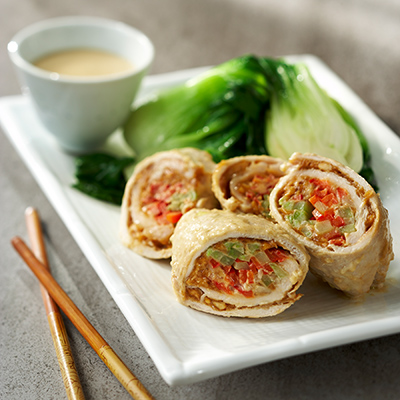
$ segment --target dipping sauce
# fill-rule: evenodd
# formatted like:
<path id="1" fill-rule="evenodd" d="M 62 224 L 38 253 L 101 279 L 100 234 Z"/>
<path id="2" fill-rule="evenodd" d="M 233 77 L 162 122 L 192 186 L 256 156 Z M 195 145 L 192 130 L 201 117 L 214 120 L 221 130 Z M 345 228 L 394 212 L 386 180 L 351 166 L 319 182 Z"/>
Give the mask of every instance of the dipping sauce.
<path id="1" fill-rule="evenodd" d="M 127 59 L 112 53 L 104 51 L 91 49 L 71 49 L 49 54 L 37 60 L 34 65 L 42 69 L 64 75 L 87 77 L 94 76 L 92 77 L 127 72 L 133 70 L 133 65 Z"/>

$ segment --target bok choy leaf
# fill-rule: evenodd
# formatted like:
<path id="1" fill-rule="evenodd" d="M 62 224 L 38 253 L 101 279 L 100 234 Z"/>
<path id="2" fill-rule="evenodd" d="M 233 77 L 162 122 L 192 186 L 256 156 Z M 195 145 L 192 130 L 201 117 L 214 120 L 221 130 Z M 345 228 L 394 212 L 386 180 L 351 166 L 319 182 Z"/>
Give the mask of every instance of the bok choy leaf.
<path id="1" fill-rule="evenodd" d="M 269 87 L 257 58 L 251 55 L 233 59 L 215 67 L 177 87 L 163 91 L 154 98 L 133 111 L 125 126 L 124 135 L 127 142 L 135 151 L 137 162 L 154 152 L 185 147 L 196 147 L 210 152 L 216 161 L 242 154 L 261 154 L 266 152 L 263 136 L 265 109 L 269 96 Z"/>
<path id="2" fill-rule="evenodd" d="M 121 204 L 126 183 L 126 179 L 123 170 L 133 163 L 134 159 L 130 157 L 117 157 L 103 153 L 95 153 L 80 156 L 75 159 L 75 174 L 76 182 L 71 186 L 76 189 L 94 198 L 117 205 Z"/>

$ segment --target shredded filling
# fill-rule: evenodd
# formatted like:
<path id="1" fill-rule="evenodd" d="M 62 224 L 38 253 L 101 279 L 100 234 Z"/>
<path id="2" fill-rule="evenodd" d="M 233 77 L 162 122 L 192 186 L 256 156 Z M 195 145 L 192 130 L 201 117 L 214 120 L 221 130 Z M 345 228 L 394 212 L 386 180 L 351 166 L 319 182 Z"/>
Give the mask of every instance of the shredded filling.
<path id="1" fill-rule="evenodd" d="M 211 246 L 196 259 L 194 268 L 186 281 L 187 290 L 185 294 L 198 300 L 201 292 L 198 288 L 214 290 L 229 295 L 236 295 L 251 298 L 268 294 L 272 292 L 277 288 L 283 292 L 290 289 L 293 285 L 290 279 L 290 274 L 298 265 L 289 252 L 270 241 L 257 240 L 245 238 L 239 239 L 228 239 L 217 243 Z"/>
<path id="2" fill-rule="evenodd" d="M 176 224 L 184 213 L 196 206 L 197 194 L 195 190 L 188 185 L 185 185 L 182 181 L 181 177 L 173 174 L 169 180 L 164 179 L 154 180 L 145 187 L 142 194 L 141 204 L 141 208 L 143 212 L 152 217 L 153 217 L 157 224 L 161 225 L 170 224 Z"/>
<path id="3" fill-rule="evenodd" d="M 249 163 L 243 162 L 234 165 L 225 173 L 229 175 L 227 191 L 231 196 L 235 198 L 241 203 L 240 207 L 241 211 L 263 216 L 271 220 L 269 197 L 271 192 L 279 180 L 282 174 L 275 165 L 270 165 L 267 163 L 259 161 L 253 161 Z M 277 170 L 275 173 L 271 170 Z"/>
<path id="4" fill-rule="evenodd" d="M 279 179 L 279 178 L 272 174 L 256 174 L 248 180 L 242 180 L 236 183 L 233 189 L 231 189 L 231 193 L 242 200 L 245 204 L 245 208 L 254 214 L 261 215 L 267 218 L 270 218 L 270 207 L 269 196 Z"/>
<path id="5" fill-rule="evenodd" d="M 285 188 L 285 195 L 279 199 L 280 212 L 296 232 L 310 239 L 324 247 L 331 245 L 340 246 L 345 246 L 348 235 L 357 231 L 355 220 L 356 209 L 347 190 L 333 184 L 326 179 L 311 178 L 311 179 L 299 182 L 292 186 Z"/>

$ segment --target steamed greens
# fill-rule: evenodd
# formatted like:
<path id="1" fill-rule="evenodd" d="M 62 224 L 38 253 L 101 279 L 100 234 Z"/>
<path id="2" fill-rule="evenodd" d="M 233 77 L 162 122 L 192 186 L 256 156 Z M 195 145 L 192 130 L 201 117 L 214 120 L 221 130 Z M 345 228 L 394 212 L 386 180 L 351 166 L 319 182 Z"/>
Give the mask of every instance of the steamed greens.
<path id="1" fill-rule="evenodd" d="M 267 111 L 265 132 L 267 149 L 270 154 L 287 160 L 294 152 L 312 152 L 338 161 L 349 166 L 357 172 L 361 171 L 363 163 L 363 156 L 361 144 L 353 127 L 343 118 L 334 101 L 320 88 L 311 75 L 306 66 L 302 64 L 290 65 L 279 63 L 276 68 L 278 79 L 274 83 L 274 89 L 271 94 L 269 107 Z"/>
<path id="2" fill-rule="evenodd" d="M 265 107 L 270 96 L 269 87 L 257 58 L 251 55 L 234 59 L 215 67 L 177 87 L 160 92 L 157 96 L 135 110 L 126 124 L 124 133 L 126 141 L 135 151 L 138 161 L 156 152 L 175 148 L 194 147 L 209 151 L 216 161 L 242 154 L 261 154 L 266 152 L 263 136 L 263 126 Z"/>
<path id="3" fill-rule="evenodd" d="M 124 171 L 127 167 L 133 163 L 134 159 L 129 157 L 124 157 L 120 158 L 104 153 L 96 153 L 79 156 L 75 160 L 75 174 L 76 182 L 71 186 L 76 189 L 90 196 L 109 203 L 117 205 L 121 204 L 126 182 Z"/>
<path id="4" fill-rule="evenodd" d="M 164 90 L 134 110 L 124 128 L 124 135 L 128 144 L 136 153 L 136 162 L 158 151 L 184 147 L 196 147 L 210 152 L 216 162 L 234 156 L 250 154 L 265 154 L 286 159 L 294 152 L 311 152 L 334 159 L 350 167 L 373 183 L 373 172 L 369 166 L 370 156 L 367 142 L 353 118 L 339 103 L 331 98 L 315 81 L 306 65 L 301 63 L 291 64 L 282 59 L 246 55 L 228 61 L 176 87 Z"/>

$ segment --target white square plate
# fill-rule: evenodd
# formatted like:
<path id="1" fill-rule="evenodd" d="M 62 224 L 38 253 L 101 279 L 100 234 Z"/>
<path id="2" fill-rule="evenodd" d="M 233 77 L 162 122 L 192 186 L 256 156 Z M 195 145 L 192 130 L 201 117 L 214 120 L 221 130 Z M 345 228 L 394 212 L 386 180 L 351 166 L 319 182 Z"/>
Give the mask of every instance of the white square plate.
<path id="1" fill-rule="evenodd" d="M 400 332 L 400 263 L 397 257 L 391 264 L 385 290 L 368 295 L 363 303 L 351 301 L 309 275 L 300 291 L 305 296 L 289 309 L 276 317 L 258 320 L 242 319 L 227 319 L 202 313 L 182 306 L 175 300 L 170 281 L 170 267 L 168 261 L 158 262 L 144 259 L 121 245 L 118 240 L 119 208 L 93 199 L 71 188 L 74 178 L 74 159 L 60 150 L 53 139 L 38 120 L 28 100 L 21 96 L 0 98 L 0 120 L 7 135 L 114 299 L 150 355 L 165 381 L 171 385 L 192 383 L 265 362 L 352 342 Z M 312 56 L 291 56 L 289 60 L 306 62 L 318 83 L 356 118 L 367 138 L 372 152 L 373 168 L 377 177 L 382 200 L 389 212 L 395 252 L 400 252 L 400 214 L 398 207 L 400 196 L 400 139 L 331 71 L 318 59 Z M 146 77 L 138 101 L 152 91 L 182 82 L 205 69 L 196 69 Z M 116 132 L 104 148 L 117 152 L 124 151 L 121 132 Z"/>

